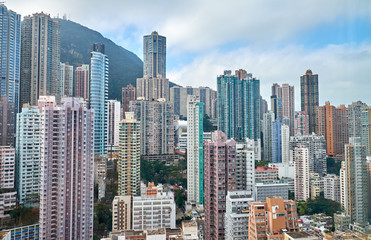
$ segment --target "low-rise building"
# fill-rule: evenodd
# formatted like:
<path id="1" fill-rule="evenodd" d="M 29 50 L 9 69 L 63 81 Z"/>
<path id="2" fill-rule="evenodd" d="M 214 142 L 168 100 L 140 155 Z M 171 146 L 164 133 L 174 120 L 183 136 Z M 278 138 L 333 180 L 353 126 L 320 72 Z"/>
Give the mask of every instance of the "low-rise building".
<path id="1" fill-rule="evenodd" d="M 350 215 L 348 215 L 344 213 L 335 213 L 334 216 L 334 223 L 335 231 L 345 231 L 349 230 L 349 226 L 351 223 L 351 219 Z"/>
<path id="2" fill-rule="evenodd" d="M 288 193 L 289 186 L 287 182 L 277 181 L 274 182 L 268 183 L 256 183 L 255 186 L 255 200 L 258 201 L 263 201 L 268 197 L 272 197 L 274 196 L 281 197 L 286 200 L 289 200 Z"/>
<path id="3" fill-rule="evenodd" d="M 259 166 L 255 168 L 255 178 L 256 182 L 260 182 L 267 183 L 277 180 L 278 176 L 278 169 L 276 168 L 272 168 L 264 166 Z"/>

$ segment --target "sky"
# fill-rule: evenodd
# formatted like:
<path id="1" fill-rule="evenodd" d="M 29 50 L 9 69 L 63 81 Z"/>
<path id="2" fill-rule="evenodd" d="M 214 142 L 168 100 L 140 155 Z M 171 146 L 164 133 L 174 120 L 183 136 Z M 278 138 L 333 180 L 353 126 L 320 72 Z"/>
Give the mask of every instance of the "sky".
<path id="1" fill-rule="evenodd" d="M 245 69 L 261 81 L 261 95 L 268 100 L 271 94 L 272 83 L 288 83 L 295 86 L 296 110 L 300 110 L 300 76 L 305 74 L 307 69 L 311 69 L 313 73 L 319 75 L 320 106 L 329 100 L 333 105 L 348 104 L 360 100 L 371 105 L 371 0 L 282 0 L 278 1 L 266 0 L 151 0 L 108 0 L 104 1 L 90 0 L 8 0 L 5 5 L 23 16 L 42 11 L 49 14 L 53 17 L 65 15 L 71 20 L 98 31 L 119 45 L 133 52 L 143 59 L 143 37 L 155 30 L 160 34 L 167 37 L 167 76 L 169 80 L 183 86 L 208 86 L 216 90 L 216 77 L 227 70 Z"/>

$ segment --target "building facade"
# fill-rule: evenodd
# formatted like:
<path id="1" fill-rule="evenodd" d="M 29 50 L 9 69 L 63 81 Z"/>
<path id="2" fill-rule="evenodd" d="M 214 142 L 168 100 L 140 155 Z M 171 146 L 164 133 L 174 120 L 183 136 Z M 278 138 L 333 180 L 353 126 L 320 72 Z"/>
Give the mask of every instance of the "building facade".
<path id="1" fill-rule="evenodd" d="M 351 217 L 352 221 L 362 224 L 367 224 L 369 206 L 368 199 L 369 189 L 367 171 L 366 148 L 362 143 L 361 137 L 351 137 L 349 140 L 349 144 L 345 144 L 345 149 L 346 179 L 347 177 L 346 185 L 347 205 L 348 203 L 347 212 Z"/>
<path id="2" fill-rule="evenodd" d="M 123 113 L 128 112 L 129 110 L 130 101 L 135 100 L 136 100 L 136 88 L 130 84 L 125 87 L 122 88 L 122 102 Z"/>
<path id="3" fill-rule="evenodd" d="M 141 133 L 141 141 L 140 145 L 141 149 L 141 155 L 166 154 L 170 154 L 174 152 L 174 129 L 175 131 L 174 121 L 173 106 L 170 102 L 166 102 L 164 99 L 160 99 L 156 101 L 139 100 L 131 101 L 129 109 L 130 111 L 135 113 L 135 118 L 139 121 L 141 125 L 140 129 Z"/>
<path id="4" fill-rule="evenodd" d="M 227 193 L 226 201 L 225 224 L 225 240 L 245 239 L 249 238 L 248 237 L 248 226 L 249 212 L 250 202 L 254 202 L 254 198 L 248 193 L 244 191 L 235 191 Z"/>
<path id="5" fill-rule="evenodd" d="M 85 64 L 75 68 L 74 75 L 75 73 L 75 75 L 74 96 L 77 97 L 87 100 L 89 96 L 89 83 L 90 85 L 89 76 L 90 78 L 89 69 L 89 65 Z"/>
<path id="6" fill-rule="evenodd" d="M 277 197 L 267 197 L 266 201 L 258 202 L 251 202 L 250 207 L 249 224 L 248 222 L 249 232 L 248 239 L 284 239 L 284 232 L 281 230 L 285 230 L 288 232 L 295 232 L 299 231 L 298 218 L 297 210 L 295 202 L 291 200 L 284 201 L 284 199 Z"/>
<path id="7" fill-rule="evenodd" d="M 326 145 L 327 155 L 331 156 L 335 156 L 340 154 L 344 154 L 344 145 L 348 142 L 347 109 L 344 104 L 337 108 L 333 106 L 331 106 L 329 102 L 326 102 L 324 106 L 317 107 L 316 111 L 316 118 L 317 116 L 316 125 L 317 126 L 316 131 L 317 135 L 324 136 L 326 141 Z"/>
<path id="8" fill-rule="evenodd" d="M 42 132 L 42 115 L 39 108 L 27 106 L 22 108 L 22 112 L 17 114 L 17 127 L 16 150 L 17 162 L 16 166 L 18 199 L 20 203 L 27 205 L 38 205 L 39 201 L 40 187 L 41 154 Z"/>
<path id="9" fill-rule="evenodd" d="M 131 211 L 132 204 L 132 196 L 128 195 L 129 196 L 115 196 L 112 203 L 112 230 L 113 232 L 125 230 L 130 230 L 132 225 L 132 209 Z"/>
<path id="10" fill-rule="evenodd" d="M 39 96 L 46 96 L 51 95 L 56 96 L 57 102 L 60 101 L 62 89 L 62 85 L 59 77 L 60 61 L 60 24 L 59 20 L 51 18 L 50 15 L 43 13 L 37 13 L 30 16 L 25 16 L 21 28 L 21 33 L 22 37 L 21 44 L 21 76 L 20 74 L 21 87 L 20 106 L 26 103 L 36 106 Z"/>
<path id="11" fill-rule="evenodd" d="M 20 65 L 21 43 L 21 15 L 11 10 L 8 10 L 4 4 L 0 4 L 0 43 L 1 41 L 0 50 L 0 97 L 8 97 L 8 102 L 14 104 L 15 108 L 15 113 L 17 113 L 19 107 L 20 77 Z"/>
<path id="12" fill-rule="evenodd" d="M 216 118 L 216 99 L 217 95 L 216 91 L 215 91 L 208 87 L 203 87 L 195 88 L 187 86 L 187 87 L 174 86 L 170 88 L 170 102 L 172 102 L 174 106 L 174 114 L 182 116 L 187 116 L 187 108 L 184 102 L 186 102 L 189 95 L 193 95 L 199 97 L 200 102 L 204 103 L 204 115 L 208 115 L 211 119 Z"/>
<path id="13" fill-rule="evenodd" d="M 329 199 L 330 199 L 339 203 L 341 202 L 340 196 L 341 198 L 340 191 L 340 177 L 334 174 L 329 174 L 324 177 L 324 198 Z"/>
<path id="14" fill-rule="evenodd" d="M 159 192 L 155 195 L 144 196 L 140 196 L 133 197 L 132 212 L 132 230 L 149 230 L 163 228 L 175 228 L 176 214 L 176 207 L 174 199 L 174 196 L 172 192 Z"/>
<path id="15" fill-rule="evenodd" d="M 203 205 L 204 187 L 204 167 L 203 134 L 203 105 L 196 96 L 189 95 L 187 101 L 187 199 L 188 201 L 197 205 Z"/>
<path id="16" fill-rule="evenodd" d="M 204 180 L 206 184 L 204 186 L 204 201 L 205 223 L 205 239 L 225 239 L 224 226 L 224 216 L 226 209 L 226 196 L 228 191 L 236 191 L 236 177 L 235 173 L 236 163 L 236 143 L 233 139 L 228 141 L 226 134 L 218 130 L 218 131 L 213 132 L 212 140 L 204 142 Z"/>
<path id="17" fill-rule="evenodd" d="M 316 109 L 319 105 L 319 103 L 318 74 L 313 74 L 311 70 L 307 70 L 305 75 L 304 75 L 300 77 L 301 87 L 301 111 L 306 113 L 309 117 L 309 132 L 310 134 L 316 132 Z"/>
<path id="18" fill-rule="evenodd" d="M 119 149 L 118 172 L 118 193 L 120 196 L 129 195 L 140 196 L 140 149 L 141 140 L 140 127 L 140 122 L 136 120 L 133 112 L 126 112 L 125 119 L 120 122 L 119 141 Z"/>
<path id="19" fill-rule="evenodd" d="M 260 80 L 252 77 L 252 74 L 248 73 L 244 70 L 236 71 L 236 75 L 231 75 L 231 71 L 225 70 L 223 75 L 217 76 L 217 90 L 218 94 L 217 99 L 217 107 L 218 129 L 226 133 L 228 138 L 233 138 L 237 140 L 242 140 L 246 138 L 254 139 L 255 140 L 260 139 L 260 133 L 261 129 L 260 125 Z"/>
<path id="20" fill-rule="evenodd" d="M 61 96 L 64 97 L 72 97 L 74 93 L 74 81 L 73 74 L 74 76 L 73 66 L 70 65 L 65 63 L 60 63 L 60 75 L 59 75 L 61 86 Z"/>
<path id="21" fill-rule="evenodd" d="M 108 118 L 107 116 L 108 123 L 107 121 L 108 135 L 108 146 L 112 148 L 112 146 L 118 147 L 119 143 L 119 125 L 121 118 L 121 105 L 119 101 L 115 100 L 108 100 L 107 103 L 107 112 Z"/>
<path id="22" fill-rule="evenodd" d="M 166 37 L 160 35 L 155 31 L 150 34 L 152 35 L 147 35 L 143 37 L 143 60 L 144 64 L 143 69 L 143 76 L 150 78 L 155 78 L 159 76 L 166 79 Z"/>
<path id="23" fill-rule="evenodd" d="M 263 136 L 263 158 L 265 161 L 272 162 L 273 156 L 272 148 L 273 148 L 272 130 L 273 122 L 275 117 L 273 111 L 272 113 L 271 111 L 263 115 L 263 124 L 262 128 Z"/>
<path id="24" fill-rule="evenodd" d="M 310 159 L 309 153 L 309 149 L 304 147 L 297 147 L 293 150 L 294 160 L 294 181 L 295 195 L 295 199 L 298 200 L 306 201 L 310 196 L 310 183 L 309 172 L 310 174 L 309 165 L 309 157 Z"/>
<path id="25" fill-rule="evenodd" d="M 43 107 L 42 130 L 41 161 L 40 213 L 40 239 L 93 239 L 93 222 L 94 174 L 94 114 L 93 110 L 87 109 L 81 101 L 77 98 L 64 98 L 61 105 Z"/>
<path id="26" fill-rule="evenodd" d="M 308 148 L 309 152 L 309 172 L 314 172 L 320 174 L 320 176 L 324 176 L 327 172 L 327 163 L 326 146 L 326 142 L 323 136 L 319 136 L 314 134 L 305 136 L 297 135 L 290 138 L 290 156 L 291 162 L 294 162 L 293 153 L 296 147 L 301 147 Z"/>
<path id="27" fill-rule="evenodd" d="M 108 81 L 109 61 L 108 57 L 104 53 L 104 44 L 103 47 L 99 44 L 94 44 L 92 53 L 91 51 L 90 66 L 90 89 L 89 104 L 90 108 L 94 110 L 95 121 L 94 126 L 94 150 L 95 154 L 103 155 L 107 153 L 108 137 L 107 121 L 108 113 L 107 105 L 108 95 Z"/>
<path id="28" fill-rule="evenodd" d="M 255 162 L 256 158 L 254 140 L 247 139 L 246 138 L 244 142 L 240 142 L 236 144 L 236 167 L 235 171 L 236 181 L 236 191 L 245 191 L 247 194 L 252 195 L 254 194 L 255 178 Z"/>

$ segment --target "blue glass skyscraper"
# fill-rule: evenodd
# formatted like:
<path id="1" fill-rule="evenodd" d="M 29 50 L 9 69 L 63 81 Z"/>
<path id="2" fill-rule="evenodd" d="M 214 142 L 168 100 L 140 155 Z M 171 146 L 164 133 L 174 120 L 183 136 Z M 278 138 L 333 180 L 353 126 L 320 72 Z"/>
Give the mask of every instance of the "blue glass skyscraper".
<path id="1" fill-rule="evenodd" d="M 0 97 L 8 97 L 8 103 L 14 103 L 15 109 L 15 114 L 18 110 L 19 89 L 20 73 L 20 56 L 21 28 L 20 30 L 21 22 L 21 15 L 11 10 L 9 10 L 2 4 L 0 4 Z"/>
<path id="2" fill-rule="evenodd" d="M 272 122 L 272 162 L 275 163 L 281 163 L 282 161 L 282 150 L 281 131 L 281 127 L 282 125 L 280 120 L 278 119 Z"/>
<path id="3" fill-rule="evenodd" d="M 226 133 L 228 138 L 233 138 L 236 140 L 243 140 L 247 138 L 256 140 L 260 138 L 260 80 L 252 78 L 252 74 L 247 74 L 245 70 L 236 71 L 236 75 L 231 75 L 231 71 L 225 71 L 223 75 L 217 77 L 217 86 L 218 90 L 217 105 L 218 129 Z"/>
<path id="4" fill-rule="evenodd" d="M 104 44 L 94 44 L 93 49 L 91 53 L 90 72 L 90 94 L 89 102 L 90 108 L 94 110 L 95 121 L 94 128 L 94 153 L 97 154 L 103 155 L 107 153 L 108 136 L 107 135 L 108 130 L 107 127 L 107 116 L 108 84 L 109 62 L 108 56 L 104 54 Z"/>

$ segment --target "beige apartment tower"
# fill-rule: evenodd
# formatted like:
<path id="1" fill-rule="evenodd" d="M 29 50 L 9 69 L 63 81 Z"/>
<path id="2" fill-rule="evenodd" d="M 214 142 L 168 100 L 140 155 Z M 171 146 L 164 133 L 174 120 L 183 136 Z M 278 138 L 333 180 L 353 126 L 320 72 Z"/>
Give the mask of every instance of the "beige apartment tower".
<path id="1" fill-rule="evenodd" d="M 135 119 L 133 112 L 125 112 L 125 119 L 120 122 L 119 133 L 119 149 L 118 172 L 118 194 L 121 196 L 129 195 L 140 196 L 140 122 Z"/>

